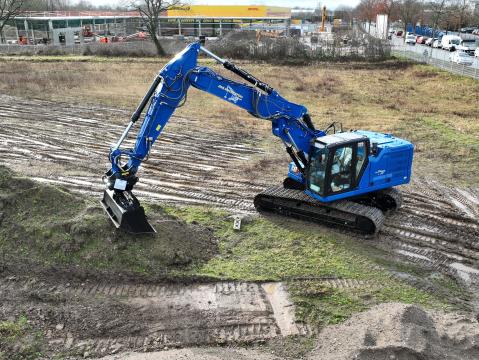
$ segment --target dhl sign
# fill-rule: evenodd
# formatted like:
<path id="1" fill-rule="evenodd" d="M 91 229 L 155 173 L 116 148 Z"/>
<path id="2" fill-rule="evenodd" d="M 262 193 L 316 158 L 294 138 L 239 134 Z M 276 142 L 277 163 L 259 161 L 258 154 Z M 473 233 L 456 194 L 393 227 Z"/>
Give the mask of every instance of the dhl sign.
<path id="1" fill-rule="evenodd" d="M 177 6 L 166 11 L 166 16 L 170 17 L 215 18 L 223 17 L 232 18 L 291 18 L 291 9 L 282 7 L 254 6 L 245 6 L 227 5 L 217 6 L 195 5 L 190 6 L 186 5 L 184 6 Z"/>

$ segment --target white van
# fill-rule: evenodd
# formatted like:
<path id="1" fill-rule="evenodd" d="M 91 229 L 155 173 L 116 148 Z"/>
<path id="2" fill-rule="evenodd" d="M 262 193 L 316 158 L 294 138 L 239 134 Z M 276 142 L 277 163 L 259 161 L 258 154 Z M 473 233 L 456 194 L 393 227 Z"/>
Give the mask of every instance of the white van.
<path id="1" fill-rule="evenodd" d="M 444 35 L 441 41 L 442 47 L 444 50 L 453 51 L 457 50 L 457 49 L 461 44 L 462 39 L 459 36 L 455 35 Z"/>

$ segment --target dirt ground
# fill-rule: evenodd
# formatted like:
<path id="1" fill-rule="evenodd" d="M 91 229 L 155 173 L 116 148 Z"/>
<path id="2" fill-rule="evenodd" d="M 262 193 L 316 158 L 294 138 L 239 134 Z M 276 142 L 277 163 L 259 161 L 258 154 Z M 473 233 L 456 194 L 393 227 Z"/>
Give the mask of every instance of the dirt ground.
<path id="1" fill-rule="evenodd" d="M 479 329 L 477 320 L 464 316 L 425 311 L 415 306 L 402 304 L 388 303 L 375 307 L 367 312 L 356 315 L 343 324 L 326 328 L 318 336 L 315 347 L 308 356 L 307 360 L 383 360 L 387 359 L 408 360 L 450 359 L 455 360 L 470 360 L 479 358 L 479 351 L 476 345 L 479 338 Z M 214 360 L 228 358 L 236 360 L 245 359 L 276 360 L 281 358 L 273 354 L 249 350 L 229 348 L 221 349 L 189 348 L 191 349 L 172 350 L 147 354 L 132 353 L 128 354 L 122 354 L 121 359 L 129 360 L 190 359 Z M 111 356 L 103 359 L 114 360 L 121 358 L 117 356 Z"/>
<path id="2" fill-rule="evenodd" d="M 246 65 L 294 101 L 305 103 L 316 119 L 340 120 L 351 126 L 394 132 L 417 141 L 417 164 L 412 185 L 402 187 L 405 201 L 402 210 L 389 216 L 382 230 L 375 239 L 352 238 L 374 245 L 405 266 L 418 265 L 428 276 L 414 276 L 399 265 L 392 275 L 420 288 L 437 291 L 433 281 L 439 273 L 455 279 L 473 295 L 452 299 L 469 313 L 469 317 L 426 312 L 415 307 L 394 304 L 384 305 L 353 317 L 347 323 L 326 329 L 318 336 L 317 345 L 308 356 L 312 359 L 384 359 L 432 359 L 445 355 L 452 359 L 477 359 L 477 323 L 471 317 L 479 312 L 479 191 L 474 163 L 468 168 L 458 157 L 475 159 L 477 154 L 477 109 L 474 104 L 477 85 L 457 81 L 423 68 L 352 71 L 331 68 L 324 73 L 317 69 L 301 68 L 294 73 L 279 68 Z M 249 349 L 208 347 L 170 350 L 175 347 L 261 343 L 287 335 L 315 335 L 314 330 L 294 319 L 294 309 L 281 283 L 225 282 L 183 282 L 147 281 L 117 274 L 101 275 L 60 268 L 52 269 L 15 267 L 3 259 L 0 274 L 0 319 L 14 322 L 26 315 L 29 323 L 20 327 L 41 330 L 48 345 L 48 354 L 75 358 L 98 357 L 109 354 L 114 358 L 271 359 L 284 357 L 263 348 Z M 130 114 L 117 106 L 132 106 L 132 93 L 141 96 L 160 64 L 136 64 L 133 82 L 123 64 L 76 64 L 81 71 L 72 72 L 70 63 L 21 65 L 26 71 L 19 72 L 7 61 L 0 65 L 4 93 L 35 97 L 51 96 L 54 101 L 0 95 L 0 163 L 41 183 L 64 186 L 76 193 L 99 198 L 102 188 L 101 177 L 108 166 L 108 146 L 117 140 Z M 272 137 L 264 124 L 255 125 L 252 132 L 244 115 L 214 100 L 210 101 L 210 118 L 207 122 L 203 96 L 194 96 L 188 109 L 179 111 L 153 149 L 150 159 L 141 171 L 136 193 L 144 203 L 196 205 L 223 209 L 233 213 L 254 215 L 253 196 L 274 182 L 281 182 L 288 162 L 280 143 Z M 161 259 L 165 265 L 201 261 L 215 255 L 218 245 L 210 235 L 161 216 L 151 216 L 155 226 L 170 241 L 186 241 Z M 438 93 L 426 107 L 419 96 L 402 97 L 406 93 Z M 87 96 L 111 107 L 79 105 Z M 93 260 L 120 264 L 128 258 L 115 259 L 100 255 Z M 106 67 L 111 69 L 100 86 L 96 75 L 84 77 L 84 73 L 103 74 Z M 56 226 L 73 227 L 74 213 L 68 220 L 56 219 Z M 111 238 L 107 222 L 100 224 L 103 238 Z M 445 99 L 450 87 L 464 98 Z M 7 349 L 12 353 L 38 353 L 34 345 L 31 350 Z M 5 225 L 14 222 L 10 213 L 2 216 Z M 332 280 L 336 286 L 355 286 L 345 282 Z M 160 354 L 143 355 L 144 351 L 164 350 Z M 465 186 L 450 185 L 458 177 Z M 28 331 L 30 343 L 35 344 L 35 334 Z M 439 177 L 450 172 L 452 182 Z M 0 327 L 2 335 L 16 332 Z M 363 91 L 365 77 L 369 82 L 368 91 Z M 27 241 L 16 234 L 20 245 Z M 303 226 L 295 220 L 290 227 Z M 164 252 L 160 242 L 155 251 Z M 116 84 L 115 94 L 109 91 Z"/>
<path id="3" fill-rule="evenodd" d="M 261 140 L 253 136 L 237 138 L 232 134 L 215 129 L 204 128 L 200 120 L 175 117 L 170 126 L 158 141 L 140 175 L 141 180 L 136 187 L 136 193 L 141 199 L 178 204 L 190 204 L 209 205 L 239 213 L 254 213 L 253 196 L 275 181 L 280 182 L 285 175 L 288 160 L 279 142 L 272 156 L 254 144 Z M 123 129 L 125 112 L 106 108 L 89 108 L 37 100 L 33 100 L 31 108 L 22 106 L 17 98 L 3 95 L 0 98 L 0 117 L 3 126 L 0 130 L 0 162 L 21 173 L 31 176 L 33 180 L 66 186 L 73 190 L 97 196 L 103 189 L 101 179 L 104 169 L 108 169 L 107 153 L 109 145 L 114 142 Z M 466 273 L 468 281 L 475 281 L 475 272 L 471 267 L 477 267 L 479 258 L 478 244 L 479 224 L 479 189 L 474 187 L 455 188 L 443 185 L 434 179 L 416 174 L 411 185 L 402 188 L 404 195 L 404 207 L 397 213 L 388 217 L 384 227 L 376 241 L 379 246 L 387 246 L 398 255 L 407 257 L 411 260 L 459 274 Z M 73 133 L 70 129 L 73 124 L 77 130 Z"/>
<path id="4" fill-rule="evenodd" d="M 427 312 L 413 305 L 395 304 L 381 304 L 366 312 L 355 315 L 345 323 L 327 328 L 318 336 L 316 348 L 310 353 L 309 360 L 346 360 L 350 359 L 367 360 L 395 359 L 403 360 L 443 359 L 460 360 L 470 360 L 479 358 L 479 350 L 476 345 L 479 338 L 479 328 L 477 320 L 470 317 L 450 314 Z"/>
<path id="5" fill-rule="evenodd" d="M 48 354 L 66 354 L 70 356 L 88 357 L 119 353 L 128 350 L 147 352 L 191 345 L 215 345 L 264 341 L 278 336 L 309 335 L 310 329 L 295 320 L 294 309 L 282 284 L 278 283 L 242 283 L 238 282 L 184 283 L 143 283 L 139 281 L 112 279 L 89 276 L 80 281 L 74 274 L 51 271 L 42 275 L 19 275 L 17 270 L 9 268 L 3 271 L 0 282 L 1 318 L 13 321 L 23 314 L 28 318 L 30 326 L 45 333 Z M 10 353 L 20 350 L 21 342 L 17 348 L 1 349 Z"/>
<path id="6" fill-rule="evenodd" d="M 44 330 L 50 351 L 81 357 L 121 353 L 126 350 L 143 351 L 163 350 L 180 346 L 263 341 L 283 335 L 310 335 L 314 332 L 305 325 L 295 321 L 293 308 L 280 284 L 266 284 L 231 282 L 197 284 L 144 283 L 130 279 L 94 277 L 89 274 L 70 276 L 63 270 L 32 275 L 10 266 L 3 266 L 0 284 L 1 318 L 12 320 L 26 313 L 32 326 Z M 238 137 L 228 132 L 205 128 L 199 119 L 175 117 L 172 124 L 158 142 L 142 172 L 136 193 L 142 201 L 169 204 L 193 204 L 225 209 L 233 213 L 254 214 L 252 200 L 255 194 L 268 186 L 270 181 L 281 181 L 288 159 L 280 154 L 271 154 L 257 146 L 261 139 L 254 136 Z M 108 168 L 108 147 L 121 133 L 127 113 L 116 109 L 71 105 L 31 99 L 29 107 L 23 106 L 21 99 L 5 95 L 0 95 L 0 163 L 39 182 L 66 186 L 74 192 L 100 197 L 102 172 Z M 388 218 L 383 229 L 376 238 L 366 240 L 406 263 L 417 264 L 434 274 L 439 272 L 456 278 L 474 293 L 479 286 L 479 189 L 475 187 L 454 188 L 424 176 L 416 176 L 412 184 L 402 188 L 405 200 L 403 209 Z M 436 352 L 449 350 L 439 347 L 418 350 L 417 343 L 398 345 L 394 331 L 421 333 L 421 324 L 414 322 L 413 327 L 396 320 L 408 312 L 431 323 L 431 337 L 418 341 L 438 343 L 446 330 L 421 310 L 395 306 L 356 317 L 338 330 L 326 330 L 318 340 L 323 345 L 309 356 L 322 359 L 328 353 L 349 358 L 352 351 L 357 351 L 358 359 L 383 359 L 385 354 L 402 358 L 433 359 Z M 368 325 L 372 329 L 381 322 L 381 313 L 390 315 L 390 338 L 367 334 L 357 340 L 365 343 L 350 342 L 351 349 L 341 346 L 341 353 L 334 353 L 335 344 L 345 344 L 338 337 L 341 332 L 358 330 L 364 331 L 362 316 L 369 319 Z M 176 350 L 158 355 L 191 358 L 244 358 L 273 359 L 275 355 L 257 355 L 244 350 L 214 349 Z M 457 335 L 447 338 L 453 350 L 455 342 L 469 342 L 454 338 L 469 339 L 470 327 L 477 328 L 477 324 L 470 322 L 461 328 L 462 320 L 452 323 Z M 398 269 L 395 275 L 422 287 L 432 286 L 427 280 L 414 278 Z M 478 298 L 456 300 L 473 313 L 479 310 Z M 473 358 L 475 349 L 460 347 L 464 353 L 451 352 L 451 358 Z M 376 321 L 370 314 L 379 314 Z M 143 355 L 131 355 L 133 360 Z"/>

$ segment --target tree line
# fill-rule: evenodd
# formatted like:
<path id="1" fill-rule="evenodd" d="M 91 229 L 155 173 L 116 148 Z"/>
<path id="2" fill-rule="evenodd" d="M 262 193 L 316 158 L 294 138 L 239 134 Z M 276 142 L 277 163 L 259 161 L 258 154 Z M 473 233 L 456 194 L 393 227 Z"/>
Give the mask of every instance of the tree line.
<path id="1" fill-rule="evenodd" d="M 427 1 L 423 0 L 362 0 L 355 10 L 355 14 L 358 19 L 369 23 L 376 21 L 376 15 L 381 14 L 387 14 L 390 21 L 401 21 L 405 27 L 409 24 L 415 25 L 419 23 L 422 25 L 428 25 L 434 28 L 441 28 L 449 31 L 454 30 L 458 31 L 462 28 L 472 26 L 479 26 L 479 8 L 475 8 L 474 2 L 469 0 L 431 0 Z"/>

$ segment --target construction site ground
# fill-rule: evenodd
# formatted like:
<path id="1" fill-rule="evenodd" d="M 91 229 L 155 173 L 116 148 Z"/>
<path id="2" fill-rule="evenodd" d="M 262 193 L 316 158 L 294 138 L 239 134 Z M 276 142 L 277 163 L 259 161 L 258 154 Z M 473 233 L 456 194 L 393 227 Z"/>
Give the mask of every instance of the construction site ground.
<path id="1" fill-rule="evenodd" d="M 479 270 L 479 203 L 477 106 L 469 104 L 471 94 L 477 94 L 478 84 L 422 66 L 399 62 L 300 68 L 295 76 L 271 75 L 289 73 L 292 68 L 243 64 L 293 101 L 307 103 L 318 125 L 344 119 L 345 126 L 390 132 L 413 141 L 417 150 L 412 184 L 401 187 L 405 204 L 400 211 L 389 215 L 379 235 L 370 238 L 287 218 L 255 213 L 252 200 L 255 194 L 283 179 L 289 161 L 280 143 L 269 133 L 268 124 L 251 118 L 229 105 L 191 90 L 188 104 L 174 115 L 141 171 L 136 193 L 144 205 L 158 234 L 134 238 L 113 229 L 99 204 L 102 188 L 101 176 L 108 167 L 107 151 L 121 133 L 135 104 L 162 63 L 137 62 L 149 71 L 139 71 L 138 79 L 130 75 L 129 93 L 116 73 L 105 75 L 105 80 L 88 94 L 86 85 L 71 82 L 73 68 L 83 69 L 84 82 L 91 85 L 106 65 L 130 74 L 138 65 L 112 61 L 85 63 L 26 61 L 16 70 L 9 61 L 0 62 L 0 75 L 5 79 L 0 97 L 0 316 L 0 358 L 69 358 L 106 356 L 132 359 L 149 358 L 141 353 L 162 350 L 153 358 L 231 359 L 322 358 L 346 359 L 354 351 L 363 359 L 382 359 L 381 355 L 407 359 L 431 358 L 445 352 L 453 359 L 476 359 Z M 446 108 L 438 98 L 425 108 L 404 92 L 431 87 L 463 90 Z M 395 343 L 394 320 L 402 324 L 414 342 Z M 339 323 L 364 335 L 349 346 L 346 329 L 327 326 Z M 23 82 L 27 76 L 42 76 L 32 86 L 41 86 L 35 92 Z M 233 231 L 233 215 L 242 216 L 242 231 Z M 421 324 L 410 319 L 422 318 L 432 332 L 426 336 Z M 417 304 L 429 310 L 397 304 L 378 305 L 391 302 Z M 381 323 L 389 337 L 373 332 Z M 380 314 L 391 314 L 390 322 L 380 323 Z M 26 75 L 22 69 L 36 69 L 36 75 Z M 364 81 L 373 76 L 372 85 L 364 89 Z M 48 81 L 48 74 L 56 78 L 56 88 Z M 372 313 L 353 315 L 373 307 Z"/>

